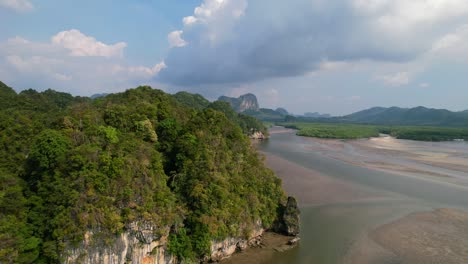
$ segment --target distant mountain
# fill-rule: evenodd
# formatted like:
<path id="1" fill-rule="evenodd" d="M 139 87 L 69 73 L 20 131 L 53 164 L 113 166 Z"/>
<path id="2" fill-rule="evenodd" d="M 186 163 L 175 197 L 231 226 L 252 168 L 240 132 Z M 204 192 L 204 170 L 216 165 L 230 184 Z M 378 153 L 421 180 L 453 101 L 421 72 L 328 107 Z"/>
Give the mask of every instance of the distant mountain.
<path id="1" fill-rule="evenodd" d="M 263 121 L 284 121 L 285 117 L 289 115 L 288 111 L 283 108 L 277 108 L 276 110 L 265 108 L 260 108 L 258 103 L 257 98 L 254 94 L 249 93 L 239 96 L 241 97 L 235 98 L 224 96 L 219 97 L 218 101 L 222 101 L 227 102 L 231 105 L 233 109 L 239 113 L 251 116 Z"/>
<path id="2" fill-rule="evenodd" d="M 329 114 L 323 114 L 316 112 L 306 112 L 305 114 L 304 112 L 304 117 L 317 118 L 329 118 L 332 116 Z"/>
<path id="3" fill-rule="evenodd" d="M 285 114 L 284 115 L 284 111 L 279 111 L 271 109 L 265 108 L 260 108 L 258 111 L 248 110 L 242 113 L 251 116 L 263 121 L 277 122 L 278 121 L 284 121 L 285 117 L 289 115 Z"/>
<path id="4" fill-rule="evenodd" d="M 236 98 L 224 96 L 219 97 L 218 100 L 228 102 L 236 112 L 240 113 L 248 110 L 253 111 L 259 111 L 259 105 L 256 96 L 253 94 L 250 93 L 242 95 L 240 97 Z"/>
<path id="5" fill-rule="evenodd" d="M 289 115 L 289 114 L 287 110 L 283 108 L 278 108 L 275 110 L 278 114 L 279 113 L 285 116 L 288 115 Z"/>
<path id="6" fill-rule="evenodd" d="M 344 116 L 336 118 L 337 121 L 345 122 L 392 125 L 415 125 L 438 126 L 468 126 L 468 111 L 454 112 L 444 109 L 434 109 L 420 106 L 413 108 L 406 108 L 392 107 L 388 108 L 380 107 L 375 107 Z"/>

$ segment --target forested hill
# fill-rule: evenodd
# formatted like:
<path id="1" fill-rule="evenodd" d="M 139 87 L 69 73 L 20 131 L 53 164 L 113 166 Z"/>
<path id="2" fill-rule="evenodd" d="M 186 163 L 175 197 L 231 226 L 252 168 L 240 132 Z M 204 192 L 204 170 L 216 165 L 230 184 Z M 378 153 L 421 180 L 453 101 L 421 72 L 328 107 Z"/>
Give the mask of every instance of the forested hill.
<path id="1" fill-rule="evenodd" d="M 277 217 L 277 210 L 285 198 L 278 178 L 265 167 L 243 131 L 249 131 L 251 119 L 240 116 L 221 102 L 209 104 L 197 96 L 192 98 L 187 94 L 173 96 L 146 86 L 94 99 L 73 96 L 50 90 L 39 92 L 28 90 L 18 93 L 0 82 L 0 263 L 55 263 L 61 260 L 65 249 L 82 241 L 86 231 L 93 230 L 106 243 L 112 243 L 112 238 L 126 230 L 131 222 L 144 222 L 159 227 L 161 233 L 170 232 L 168 248 L 171 253 L 185 260 L 200 258 L 209 252 L 210 240 L 246 235 L 259 220 L 267 228 Z M 193 98 L 198 107 L 188 107 Z"/>
<path id="2" fill-rule="evenodd" d="M 392 107 L 388 108 L 378 107 L 371 108 L 341 117 L 331 119 L 335 121 L 357 123 L 377 124 L 384 125 L 414 125 L 437 126 L 468 126 L 468 111 L 458 112 L 454 112 L 443 109 L 435 109 L 423 107 L 410 108 L 406 108 Z"/>

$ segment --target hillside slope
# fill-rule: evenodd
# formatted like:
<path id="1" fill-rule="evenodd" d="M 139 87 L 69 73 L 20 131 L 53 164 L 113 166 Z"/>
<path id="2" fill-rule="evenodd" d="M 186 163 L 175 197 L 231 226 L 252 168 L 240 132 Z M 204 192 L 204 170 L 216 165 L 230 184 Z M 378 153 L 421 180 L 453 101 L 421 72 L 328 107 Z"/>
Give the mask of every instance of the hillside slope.
<path id="1" fill-rule="evenodd" d="M 30 89 L 17 94 L 7 86 L 0 88 L 0 99 L 11 101 L 0 109 L 0 237 L 0 263 L 92 263 L 108 257 L 115 257 L 119 263 L 136 258 L 140 261 L 147 257 L 154 263 L 161 259 L 171 256 L 179 260 L 196 260 L 213 253 L 213 242 L 233 237 L 247 238 L 260 228 L 272 226 L 285 199 L 280 180 L 263 164 L 239 125 L 228 118 L 226 114 L 213 108 L 196 109 L 184 106 L 171 95 L 145 86 L 95 99 L 76 97 L 50 90 L 40 93 Z"/>

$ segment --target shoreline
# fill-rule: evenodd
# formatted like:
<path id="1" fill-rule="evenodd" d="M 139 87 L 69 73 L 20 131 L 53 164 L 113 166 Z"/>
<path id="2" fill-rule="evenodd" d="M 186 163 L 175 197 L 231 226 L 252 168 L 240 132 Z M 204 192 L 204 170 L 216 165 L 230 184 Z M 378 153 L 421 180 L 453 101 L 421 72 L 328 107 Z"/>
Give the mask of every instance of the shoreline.
<path id="1" fill-rule="evenodd" d="M 328 231 L 319 232 L 322 227 L 311 226 L 332 221 L 344 225 L 350 221 L 358 221 L 358 225 L 354 231 L 346 230 L 347 234 L 336 233 L 334 239 L 345 238 L 341 245 L 331 247 L 339 250 L 343 255 L 337 254 L 332 256 L 337 260 L 329 263 L 361 264 L 398 263 L 404 260 L 410 263 L 435 263 L 423 256 L 433 251 L 424 251 L 428 248 L 436 247 L 438 243 L 432 243 L 431 240 L 446 236 L 446 248 L 454 253 L 456 262 L 449 257 L 442 259 L 447 261 L 438 263 L 468 263 L 468 258 L 463 250 L 458 249 L 456 241 L 460 241 L 464 247 L 468 249 L 468 212 L 463 210 L 446 208 L 436 209 L 429 204 L 422 203 L 394 193 L 380 190 L 376 192 L 373 188 L 326 175 L 312 169 L 307 168 L 274 154 L 258 151 L 265 157 L 264 162 L 282 181 L 283 188 L 288 194 L 296 197 L 300 207 L 308 220 L 301 223 L 305 226 L 301 229 L 302 243 L 298 250 L 286 253 L 277 259 L 275 263 L 289 263 L 284 261 L 291 260 L 295 263 L 306 263 L 298 260 L 309 258 L 308 252 L 304 252 L 304 245 L 319 252 L 314 254 L 314 259 L 327 261 L 329 255 L 321 255 L 324 250 L 331 250 L 326 246 L 320 246 L 321 239 L 330 240 Z M 327 140 L 327 146 L 318 145 L 326 150 L 338 151 L 343 148 L 343 143 L 336 140 Z M 417 230 L 412 233 L 411 239 L 414 243 L 406 248 L 398 248 L 407 238 L 398 230 Z M 379 170 L 361 163 L 351 163 L 351 165 L 366 168 L 377 171 Z M 436 180 L 431 176 L 417 177 L 423 180 Z M 316 146 L 306 138 L 304 146 Z M 281 133 L 292 133 L 287 128 L 272 134 Z M 394 150 L 384 150 L 377 148 L 369 148 L 373 150 L 382 152 Z M 446 181 L 449 177 L 444 177 L 440 181 Z M 386 241 L 381 238 L 392 237 Z M 441 224 L 440 219 L 444 219 L 445 223 Z M 407 151 L 407 155 L 412 155 L 411 151 Z M 414 157 L 421 157 L 418 152 Z M 450 230 L 458 230 L 451 234 Z M 442 251 L 434 251 L 442 255 Z M 393 174 L 396 170 L 389 169 Z M 432 232 L 434 236 L 426 235 Z M 427 243 L 423 247 L 420 243 Z M 338 230 L 343 229 L 337 225 Z M 364 142 L 367 144 L 376 142 Z M 422 228 L 417 229 L 420 224 Z"/>
<path id="2" fill-rule="evenodd" d="M 249 247 L 239 252 L 236 252 L 229 257 L 222 260 L 218 263 L 227 264 L 232 264 L 243 263 L 247 264 L 270 263 L 277 255 L 282 253 L 286 251 L 291 250 L 298 246 L 297 244 L 293 245 L 288 245 L 289 241 L 295 237 L 282 235 L 274 232 L 266 231 L 261 237 L 261 241 L 259 245 L 254 247 Z"/>

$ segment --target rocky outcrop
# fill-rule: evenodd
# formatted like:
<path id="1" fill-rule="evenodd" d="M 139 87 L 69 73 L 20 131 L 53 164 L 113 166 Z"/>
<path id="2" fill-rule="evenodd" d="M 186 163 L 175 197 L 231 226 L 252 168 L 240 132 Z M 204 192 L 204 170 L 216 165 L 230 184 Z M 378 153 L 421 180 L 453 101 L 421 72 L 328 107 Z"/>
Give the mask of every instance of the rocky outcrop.
<path id="1" fill-rule="evenodd" d="M 297 205 L 297 200 L 293 197 L 288 197 L 288 199 L 285 210 L 283 214 L 283 219 L 285 227 L 284 231 L 288 235 L 293 236 L 297 236 L 299 233 L 299 221 L 300 211 Z"/>
<path id="2" fill-rule="evenodd" d="M 229 103 L 235 111 L 240 113 L 249 110 L 256 112 L 259 111 L 259 105 L 256 96 L 253 94 L 250 93 L 242 95 L 240 97 L 236 98 L 224 96 L 222 96 L 217 99 L 220 101 L 224 101 Z"/>
<path id="3" fill-rule="evenodd" d="M 75 263 L 90 264 L 98 263 L 107 264 L 174 264 L 179 263 L 176 257 L 170 254 L 167 249 L 167 241 L 170 231 L 170 227 L 157 227 L 148 222 L 135 222 L 127 226 L 126 231 L 112 238 L 104 239 L 98 230 L 88 231 L 85 235 L 83 241 L 78 245 L 67 247 L 62 256 L 62 263 L 69 264 Z M 265 228 L 259 220 L 248 237 L 230 237 L 223 240 L 216 241 L 212 241 L 210 250 L 212 252 L 202 261 L 219 261 L 247 248 L 261 245 L 261 238 Z M 291 236 L 297 236 L 299 233 L 299 216 L 300 212 L 297 206 L 296 198 L 288 197 L 286 205 L 281 208 L 281 213 L 279 218 L 273 229 L 276 232 Z M 290 240 L 288 244 L 281 246 L 281 251 L 294 247 L 300 239 L 296 238 Z"/>
<path id="4" fill-rule="evenodd" d="M 255 132 L 251 135 L 250 136 L 251 139 L 255 139 L 260 140 L 266 139 L 266 136 L 260 131 L 256 131 L 258 132 Z"/>
<path id="5" fill-rule="evenodd" d="M 170 254 L 167 250 L 167 240 L 169 233 L 169 228 L 159 229 L 149 223 L 133 223 L 127 227 L 127 231 L 113 238 L 112 241 L 107 241 L 100 236 L 98 231 L 88 231 L 85 235 L 84 239 L 80 244 L 73 247 L 69 246 L 62 256 L 62 263 L 69 264 L 75 263 L 90 264 L 98 263 L 103 264 L 174 264 L 179 263 L 176 257 Z M 212 241 L 211 246 L 211 254 L 204 261 L 219 261 L 230 256 L 236 252 L 244 250 L 248 247 L 257 246 L 260 244 L 262 235 L 264 231 L 263 226 L 259 220 L 248 238 L 236 237 L 230 237 L 220 241 Z M 160 235 L 161 231 L 164 234 Z"/>
<path id="6" fill-rule="evenodd" d="M 63 263 L 70 264 L 74 263 L 91 264 L 97 263 L 108 264 L 122 264 L 126 263 L 139 264 L 163 264 L 177 263 L 176 258 L 167 252 L 166 246 L 169 228 L 159 228 L 154 226 L 149 223 L 132 223 L 126 231 L 115 237 L 110 242 L 100 237 L 98 232 L 88 231 L 85 235 L 84 240 L 77 246 L 68 248 L 62 256 Z M 163 235 L 160 234 L 162 230 Z"/>
<path id="7" fill-rule="evenodd" d="M 262 233 L 263 235 L 264 229 L 260 226 L 255 229 L 248 238 L 228 238 L 224 240 L 220 241 L 213 241 L 211 247 L 211 261 L 219 261 L 226 258 L 230 256 L 236 252 L 244 250 L 248 247 L 257 246 L 260 244 Z"/>
<path id="8" fill-rule="evenodd" d="M 273 229 L 276 232 L 290 236 L 298 236 L 300 229 L 300 211 L 297 205 L 297 202 L 295 198 L 290 196 L 287 200 L 287 202 L 282 211 L 278 220 Z"/>

